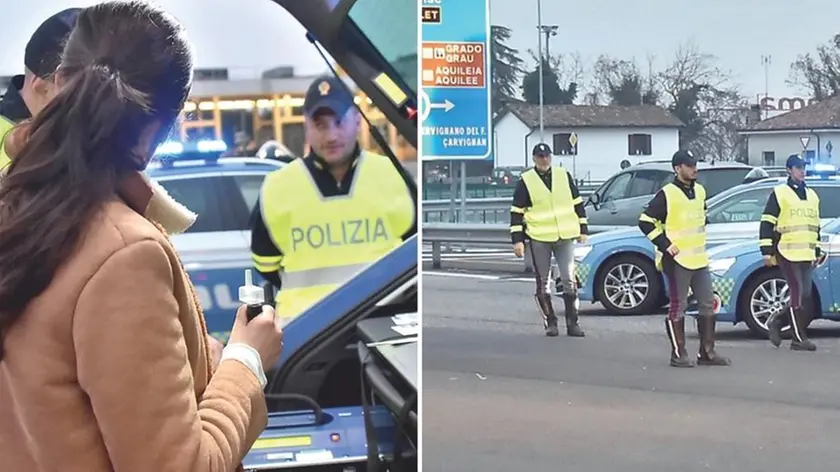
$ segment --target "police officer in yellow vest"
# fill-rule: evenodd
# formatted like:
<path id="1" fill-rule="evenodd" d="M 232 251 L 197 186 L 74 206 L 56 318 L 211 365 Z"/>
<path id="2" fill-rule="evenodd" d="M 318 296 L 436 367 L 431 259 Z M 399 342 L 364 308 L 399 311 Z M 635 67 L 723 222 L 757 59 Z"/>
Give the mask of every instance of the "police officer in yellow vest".
<path id="1" fill-rule="evenodd" d="M 516 257 L 523 257 L 525 250 L 525 240 L 529 239 L 529 250 L 536 276 L 536 289 L 535 298 L 542 317 L 546 336 L 558 336 L 557 318 L 553 308 L 550 295 L 546 291 L 553 255 L 558 265 L 564 303 L 567 336 L 584 337 L 585 333 L 578 324 L 578 309 L 577 286 L 574 276 L 574 240 L 586 242 L 587 222 L 584 204 L 573 178 L 561 167 L 551 167 L 551 150 L 547 144 L 539 143 L 533 149 L 534 167 L 522 173 L 515 189 L 512 203 L 510 229 Z"/>
<path id="2" fill-rule="evenodd" d="M 251 248 L 256 269 L 279 288 L 276 313 L 287 322 L 327 295 L 361 270 L 390 251 L 416 232 L 416 195 L 408 189 L 406 178 L 387 157 L 360 149 L 357 143 L 361 117 L 353 102 L 353 98 L 334 77 L 321 77 L 314 81 L 307 92 L 303 106 L 306 138 L 311 150 L 309 154 L 268 175 L 264 183 L 253 215 Z"/>
<path id="3" fill-rule="evenodd" d="M 786 183 L 776 186 L 768 198 L 760 223 L 760 249 L 767 267 L 778 265 L 787 282 L 790 298 L 790 305 L 780 312 L 773 313 L 767 321 L 769 339 L 776 348 L 780 346 L 782 329 L 788 320 L 792 330 L 791 350 L 816 351 L 816 345 L 807 338 L 807 327 L 812 319 L 810 311 L 813 307 L 812 288 L 812 274 L 814 265 L 821 255 L 819 244 L 820 236 L 820 222 L 819 199 L 815 191 L 806 186 L 805 180 L 805 163 L 799 156 L 790 156 L 785 164 L 789 177 Z"/>
<path id="4" fill-rule="evenodd" d="M 53 77 L 63 51 L 64 42 L 74 26 L 80 9 L 72 8 L 58 13 L 49 18 L 41 24 L 32 36 L 26 46 L 24 57 L 25 74 L 14 76 L 0 103 L 0 172 L 10 164 L 10 158 L 6 151 L 6 140 L 15 124 L 30 118 L 44 108 L 57 91 Z"/>
<path id="5" fill-rule="evenodd" d="M 680 150 L 672 156 L 672 165 L 677 177 L 657 192 L 639 218 L 639 228 L 654 244 L 657 250 L 657 266 L 665 275 L 670 303 L 668 314 L 665 321 L 667 334 L 671 344 L 670 365 L 676 367 L 693 367 L 694 363 L 687 355 L 686 347 L 684 314 L 690 288 L 696 298 L 699 309 L 697 324 L 700 337 L 700 343 L 697 363 L 703 365 L 730 365 L 730 359 L 717 355 L 714 349 L 716 320 L 713 308 L 713 291 L 708 265 L 709 261 L 706 249 L 705 227 L 707 223 L 705 189 L 697 181 L 697 163 L 690 151 Z"/>

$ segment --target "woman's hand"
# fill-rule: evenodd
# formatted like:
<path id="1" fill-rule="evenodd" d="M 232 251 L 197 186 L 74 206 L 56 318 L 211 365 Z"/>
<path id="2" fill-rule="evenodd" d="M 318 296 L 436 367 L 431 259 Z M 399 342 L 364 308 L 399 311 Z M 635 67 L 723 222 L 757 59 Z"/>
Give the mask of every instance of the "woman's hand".
<path id="1" fill-rule="evenodd" d="M 249 322 L 247 318 L 247 305 L 242 305 L 237 311 L 235 321 L 229 339 L 229 344 L 242 343 L 247 345 L 259 352 L 264 370 L 269 369 L 279 360 L 283 345 L 283 333 L 280 324 L 276 319 L 274 309 L 270 306 L 264 305 L 261 313 Z"/>

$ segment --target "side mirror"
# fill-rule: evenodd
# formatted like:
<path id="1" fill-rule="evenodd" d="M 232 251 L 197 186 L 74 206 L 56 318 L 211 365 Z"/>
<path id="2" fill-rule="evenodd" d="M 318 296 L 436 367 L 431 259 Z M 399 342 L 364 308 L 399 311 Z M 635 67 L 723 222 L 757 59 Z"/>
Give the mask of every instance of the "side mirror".
<path id="1" fill-rule="evenodd" d="M 588 202 L 594 204 L 592 205 L 596 205 L 599 203 L 600 199 L 599 194 L 595 193 L 593 193 L 589 196 L 588 201 Z"/>

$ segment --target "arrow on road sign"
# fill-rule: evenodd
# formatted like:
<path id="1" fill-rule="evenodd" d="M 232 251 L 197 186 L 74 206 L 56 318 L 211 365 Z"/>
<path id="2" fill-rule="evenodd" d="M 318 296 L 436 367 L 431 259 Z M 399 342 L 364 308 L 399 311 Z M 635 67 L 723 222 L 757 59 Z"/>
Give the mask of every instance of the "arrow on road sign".
<path id="1" fill-rule="evenodd" d="M 444 103 L 430 103 L 429 108 L 432 109 L 442 109 L 446 112 L 447 112 L 454 108 L 456 106 L 450 100 L 446 99 L 445 98 Z"/>
<path id="2" fill-rule="evenodd" d="M 807 149 L 808 145 L 810 142 L 810 137 L 806 136 L 802 136 L 804 137 L 800 137 L 800 141 L 802 145 L 803 149 Z"/>

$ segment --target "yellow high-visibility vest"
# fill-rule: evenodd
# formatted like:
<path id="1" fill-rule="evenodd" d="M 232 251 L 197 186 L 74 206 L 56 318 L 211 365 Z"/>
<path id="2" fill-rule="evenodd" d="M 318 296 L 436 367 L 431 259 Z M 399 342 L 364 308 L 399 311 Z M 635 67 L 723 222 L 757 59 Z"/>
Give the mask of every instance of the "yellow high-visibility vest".
<path id="1" fill-rule="evenodd" d="M 531 206 L 524 212 L 525 231 L 530 239 L 543 242 L 553 242 L 563 239 L 574 239 L 580 237 L 580 220 L 573 207 L 583 199 L 579 197 L 573 201 L 569 184 L 569 176 L 565 169 L 555 166 L 551 170 L 551 187 L 550 191 L 533 168 L 522 173 L 521 177 L 524 182 L 530 196 Z"/>
<path id="2" fill-rule="evenodd" d="M 5 149 L 5 141 L 7 136 L 13 128 L 15 124 L 4 117 L 0 115 L 0 172 L 2 172 L 11 164 L 11 160 Z"/>
<path id="3" fill-rule="evenodd" d="M 416 211 L 413 198 L 403 179 L 387 157 L 364 151 L 358 159 L 350 191 L 347 195 L 324 198 L 302 159 L 295 160 L 283 168 L 269 174 L 263 185 L 260 198 L 262 215 L 271 238 L 283 255 L 280 265 L 281 288 L 276 298 L 276 313 L 287 322 L 330 293 L 370 264 L 401 244 L 401 238 L 412 226 Z"/>
<path id="4" fill-rule="evenodd" d="M 786 259 L 793 262 L 814 261 L 816 257 L 815 249 L 818 243 L 818 233 L 820 228 L 819 205 L 819 198 L 815 191 L 806 187 L 806 200 L 801 200 L 794 190 L 786 184 L 775 186 L 774 191 L 780 210 L 775 229 L 781 236 L 776 250 Z"/>
<path id="5" fill-rule="evenodd" d="M 701 184 L 694 182 L 695 199 L 689 199 L 679 187 L 673 183 L 666 184 L 662 189 L 665 194 L 667 215 L 663 227 L 665 236 L 679 249 L 679 253 L 674 257 L 675 261 L 686 269 L 695 270 L 708 266 L 709 262 L 706 246 L 706 213 L 705 208 L 706 192 Z M 662 265 L 662 253 L 656 250 L 656 265 L 661 271 Z"/>

